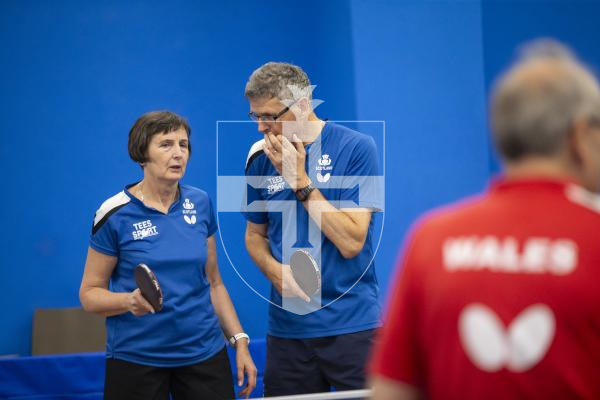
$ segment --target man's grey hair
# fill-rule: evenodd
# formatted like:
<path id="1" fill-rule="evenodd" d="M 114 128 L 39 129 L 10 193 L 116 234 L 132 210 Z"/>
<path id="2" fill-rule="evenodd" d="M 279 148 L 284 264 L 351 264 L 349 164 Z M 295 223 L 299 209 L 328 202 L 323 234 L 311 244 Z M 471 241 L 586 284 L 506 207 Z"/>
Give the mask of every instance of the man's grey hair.
<path id="1" fill-rule="evenodd" d="M 515 161 L 529 155 L 554 156 L 564 147 L 566 138 L 576 119 L 586 119 L 600 124 L 600 91 L 596 78 L 572 53 L 568 48 L 553 40 L 544 39 L 530 43 L 524 47 L 518 60 L 496 83 L 492 96 L 491 108 L 492 130 L 497 148 L 506 161 Z"/>
<path id="2" fill-rule="evenodd" d="M 287 85 L 294 86 L 302 90 L 303 95 L 311 99 L 310 81 L 306 73 L 298 66 L 292 64 L 280 62 L 268 62 L 257 69 L 252 73 L 245 87 L 245 96 L 249 99 L 256 99 L 261 98 L 268 99 L 276 97 L 282 100 L 287 99 L 296 100 L 294 94 Z"/>

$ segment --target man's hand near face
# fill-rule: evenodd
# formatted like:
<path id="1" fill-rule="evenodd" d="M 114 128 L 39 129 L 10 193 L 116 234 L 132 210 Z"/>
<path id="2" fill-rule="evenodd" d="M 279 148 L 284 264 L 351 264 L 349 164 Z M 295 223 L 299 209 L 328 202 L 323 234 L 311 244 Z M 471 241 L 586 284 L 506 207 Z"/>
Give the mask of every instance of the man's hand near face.
<path id="1" fill-rule="evenodd" d="M 306 173 L 305 167 L 306 157 L 306 152 L 303 144 L 294 133 L 293 138 L 293 143 L 288 140 L 283 134 L 277 136 L 272 133 L 267 133 L 265 137 L 264 151 L 277 171 L 285 180 L 294 191 L 306 187 L 311 183 Z"/>

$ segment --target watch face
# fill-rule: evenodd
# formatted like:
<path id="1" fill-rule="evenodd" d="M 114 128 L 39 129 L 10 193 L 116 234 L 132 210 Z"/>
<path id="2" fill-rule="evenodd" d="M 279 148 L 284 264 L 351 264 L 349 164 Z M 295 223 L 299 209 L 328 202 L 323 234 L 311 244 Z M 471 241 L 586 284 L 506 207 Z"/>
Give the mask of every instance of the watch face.
<path id="1" fill-rule="evenodd" d="M 314 186 L 311 184 L 309 184 L 309 185 L 302 189 L 297 191 L 296 194 L 297 199 L 302 202 L 306 200 L 311 192 L 314 190 Z"/>

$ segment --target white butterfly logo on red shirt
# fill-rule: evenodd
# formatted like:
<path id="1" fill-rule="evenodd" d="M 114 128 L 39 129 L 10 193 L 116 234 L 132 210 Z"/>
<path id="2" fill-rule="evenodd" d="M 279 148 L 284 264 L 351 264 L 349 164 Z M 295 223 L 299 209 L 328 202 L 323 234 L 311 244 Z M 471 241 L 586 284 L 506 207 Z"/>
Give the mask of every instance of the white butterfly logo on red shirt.
<path id="1" fill-rule="evenodd" d="M 545 356 L 554 338 L 555 332 L 555 320 L 553 312 L 548 306 L 541 304 L 534 304 L 521 311 L 506 328 L 496 313 L 485 305 L 475 303 L 464 308 L 459 318 L 459 331 L 462 345 L 469 359 L 480 369 L 489 372 L 495 372 L 500 370 L 504 367 L 513 372 L 524 372 L 538 364 Z"/>

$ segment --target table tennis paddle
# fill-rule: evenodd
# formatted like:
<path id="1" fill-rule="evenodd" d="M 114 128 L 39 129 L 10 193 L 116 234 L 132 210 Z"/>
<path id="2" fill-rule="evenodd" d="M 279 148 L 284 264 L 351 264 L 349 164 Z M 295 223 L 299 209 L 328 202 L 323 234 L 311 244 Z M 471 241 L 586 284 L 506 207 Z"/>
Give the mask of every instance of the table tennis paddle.
<path id="1" fill-rule="evenodd" d="M 321 276 L 319 268 L 314 258 L 306 250 L 297 250 L 292 255 L 290 259 L 290 266 L 292 274 L 299 287 L 309 296 L 312 296 L 317 293 L 321 288 Z"/>
<path id="2" fill-rule="evenodd" d="M 150 303 L 156 312 L 159 312 L 163 307 L 163 294 L 158 280 L 152 270 L 146 264 L 140 264 L 135 267 L 134 273 L 136 282 L 139 289 L 144 298 Z"/>

